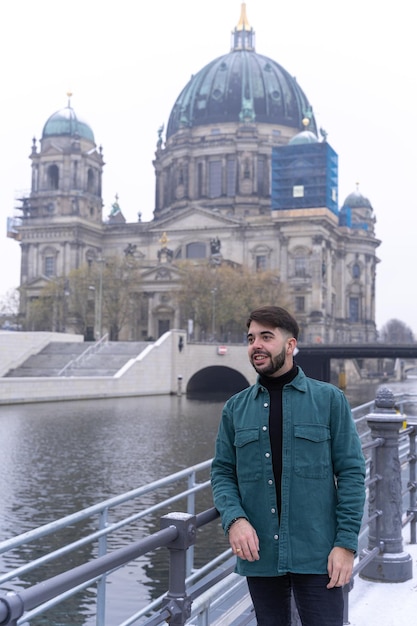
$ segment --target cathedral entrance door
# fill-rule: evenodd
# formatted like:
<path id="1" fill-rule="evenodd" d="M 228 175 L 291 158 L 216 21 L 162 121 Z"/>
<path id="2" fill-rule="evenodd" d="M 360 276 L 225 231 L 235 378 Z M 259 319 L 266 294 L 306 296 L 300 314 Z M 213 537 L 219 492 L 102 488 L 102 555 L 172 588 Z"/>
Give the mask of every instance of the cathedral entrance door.
<path id="1" fill-rule="evenodd" d="M 158 322 L 158 338 L 162 336 L 164 333 L 169 331 L 170 329 L 170 320 L 168 319 L 159 319 Z"/>

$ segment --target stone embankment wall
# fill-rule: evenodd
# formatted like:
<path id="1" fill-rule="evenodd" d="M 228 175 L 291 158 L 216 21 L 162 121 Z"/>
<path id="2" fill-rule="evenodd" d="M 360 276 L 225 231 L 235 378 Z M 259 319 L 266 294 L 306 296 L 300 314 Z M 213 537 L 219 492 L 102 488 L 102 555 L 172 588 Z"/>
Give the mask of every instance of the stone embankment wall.
<path id="1" fill-rule="evenodd" d="M 113 377 L 96 376 L 70 377 L 50 377 L 0 378 L 0 404 L 100 398 L 123 396 L 168 394 L 176 390 L 176 376 L 172 362 L 172 355 L 177 348 L 178 337 L 175 331 L 171 331 L 149 346 L 136 357 L 129 360 L 123 368 Z M 22 335 L 37 335 L 31 340 L 27 337 L 26 342 L 19 338 L 17 333 L 13 333 L 16 343 L 13 347 L 15 358 L 12 364 L 5 366 L 5 371 L 20 364 L 31 355 L 41 350 L 48 342 L 57 340 L 56 333 L 18 333 Z M 7 340 L 0 334 L 0 353 L 7 349 Z M 72 336 L 62 334 L 62 341 L 70 341 Z M 74 340 L 82 342 L 82 337 L 74 336 Z M 20 348 L 22 359 L 17 357 Z M 38 335 L 49 335 L 44 337 Z"/>
<path id="2" fill-rule="evenodd" d="M 31 356 L 37 354 L 51 342 L 84 342 L 83 335 L 73 334 L 68 334 L 53 332 L 22 332 L 0 331 L 0 377 L 4 376 L 8 371 L 19 366 Z"/>
<path id="3" fill-rule="evenodd" d="M 181 380 L 181 391 L 186 393 L 188 382 L 197 372 L 215 366 L 233 369 L 241 373 L 251 385 L 256 380 L 256 374 L 249 362 L 246 345 L 188 344 L 185 331 L 175 329 L 166 333 L 157 341 L 149 345 L 135 357 L 130 359 L 114 376 L 50 377 L 0 378 L 0 404 L 88 399 L 131 396 L 176 394 L 179 390 L 179 380 Z M 5 346 L 10 339 L 0 335 L 0 354 L 8 350 L 14 353 L 13 363 L 4 364 L 4 374 L 12 367 L 16 367 L 32 354 L 39 352 L 49 341 L 58 341 L 56 333 L 12 333 L 15 345 Z M 72 340 L 69 335 L 58 334 L 62 341 Z M 83 341 L 81 336 L 73 336 L 73 341 Z M 33 335 L 26 338 L 22 335 Z"/>

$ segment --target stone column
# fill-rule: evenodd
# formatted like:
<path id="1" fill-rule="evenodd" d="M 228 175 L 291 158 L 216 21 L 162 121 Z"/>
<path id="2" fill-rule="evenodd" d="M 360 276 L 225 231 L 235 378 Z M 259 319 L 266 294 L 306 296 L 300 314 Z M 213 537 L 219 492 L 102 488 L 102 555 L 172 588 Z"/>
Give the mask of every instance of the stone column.
<path id="1" fill-rule="evenodd" d="M 393 394 L 388 388 L 380 388 L 377 393 L 375 404 L 375 412 L 368 415 L 367 420 L 373 440 L 382 440 L 380 444 L 372 449 L 372 455 L 370 471 L 369 504 L 369 516 L 371 520 L 369 525 L 368 548 L 361 552 L 360 558 L 363 558 L 376 547 L 380 547 L 380 553 L 365 566 L 360 575 L 365 579 L 383 582 L 403 582 L 412 578 L 412 559 L 409 553 L 403 551 L 402 526 L 402 501 L 401 468 L 399 458 L 399 432 L 403 423 L 404 417 L 396 412 L 394 407 L 395 401 Z"/>

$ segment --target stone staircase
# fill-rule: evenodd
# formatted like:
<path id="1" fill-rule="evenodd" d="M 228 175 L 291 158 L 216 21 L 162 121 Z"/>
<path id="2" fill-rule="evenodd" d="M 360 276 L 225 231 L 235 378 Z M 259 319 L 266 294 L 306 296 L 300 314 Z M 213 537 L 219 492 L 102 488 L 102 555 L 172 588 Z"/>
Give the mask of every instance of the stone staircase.
<path id="1" fill-rule="evenodd" d="M 102 342 L 97 351 L 93 350 L 94 342 L 51 342 L 37 354 L 31 356 L 18 367 L 6 373 L 5 377 L 44 377 L 69 376 L 73 377 L 88 376 L 114 376 L 125 363 L 136 356 L 148 346 L 150 342 Z"/>

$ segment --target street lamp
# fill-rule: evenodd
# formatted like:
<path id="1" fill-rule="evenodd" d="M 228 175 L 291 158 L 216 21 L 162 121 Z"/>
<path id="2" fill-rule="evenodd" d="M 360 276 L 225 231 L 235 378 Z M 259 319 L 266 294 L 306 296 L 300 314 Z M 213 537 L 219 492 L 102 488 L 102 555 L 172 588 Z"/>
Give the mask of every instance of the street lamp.
<path id="1" fill-rule="evenodd" d="M 216 297 L 217 289 L 216 287 L 211 290 L 212 298 L 212 334 L 213 342 L 215 339 L 215 315 Z"/>
<path id="2" fill-rule="evenodd" d="M 104 259 L 100 257 L 96 260 L 100 264 L 99 279 L 98 301 L 97 322 L 97 340 L 101 340 L 102 330 L 102 306 L 103 284 L 103 267 Z"/>

